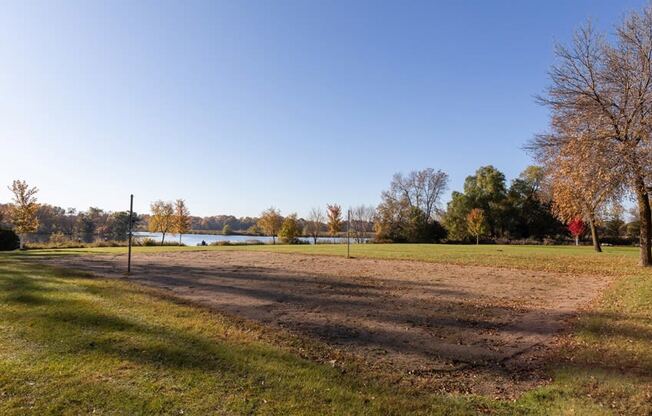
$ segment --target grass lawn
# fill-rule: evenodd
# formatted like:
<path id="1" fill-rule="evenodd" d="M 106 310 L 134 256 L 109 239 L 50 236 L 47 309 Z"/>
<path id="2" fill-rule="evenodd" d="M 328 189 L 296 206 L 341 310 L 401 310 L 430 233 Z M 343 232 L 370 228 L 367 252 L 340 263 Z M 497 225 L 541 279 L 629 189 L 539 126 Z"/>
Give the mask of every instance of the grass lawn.
<path id="1" fill-rule="evenodd" d="M 483 397 L 453 395 L 392 385 L 350 362 L 337 367 L 303 358 L 322 345 L 284 333 L 271 333 L 267 329 L 175 301 L 159 291 L 124 281 L 92 278 L 69 270 L 58 270 L 30 262 L 31 256 L 126 252 L 124 248 L 77 249 L 0 254 L 0 415 L 46 414 L 440 414 L 652 414 L 652 271 L 638 269 L 636 249 L 610 248 L 598 255 L 586 247 L 459 246 L 431 245 L 352 245 L 353 257 L 393 258 L 530 269 L 613 274 L 620 277 L 602 299 L 578 321 L 574 335 L 564 343 L 557 361 L 550 366 L 551 383 L 526 394 L 514 402 Z M 266 250 L 312 254 L 345 254 L 346 246 L 312 246 L 192 247 L 136 248 L 144 253 L 165 250 Z"/>

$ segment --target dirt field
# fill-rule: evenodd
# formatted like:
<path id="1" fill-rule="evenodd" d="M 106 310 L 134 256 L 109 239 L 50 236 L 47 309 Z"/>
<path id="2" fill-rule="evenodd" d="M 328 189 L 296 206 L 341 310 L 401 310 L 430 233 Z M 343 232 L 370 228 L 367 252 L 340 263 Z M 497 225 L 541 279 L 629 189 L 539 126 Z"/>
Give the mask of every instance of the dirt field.
<path id="1" fill-rule="evenodd" d="M 577 312 L 588 305 L 610 281 L 607 277 L 567 275 L 543 272 L 434 264 L 424 262 L 359 259 L 281 254 L 263 252 L 212 251 L 208 252 L 175 252 L 134 256 L 132 280 L 165 289 L 182 298 L 272 327 L 281 327 L 298 334 L 315 338 L 349 354 L 354 354 L 375 370 L 395 375 L 402 381 L 437 390 L 472 392 L 502 397 L 510 397 L 545 381 L 544 367 L 554 352 L 555 342 Z M 111 277 L 123 277 L 126 260 L 124 256 L 60 256 L 47 262 Z"/>

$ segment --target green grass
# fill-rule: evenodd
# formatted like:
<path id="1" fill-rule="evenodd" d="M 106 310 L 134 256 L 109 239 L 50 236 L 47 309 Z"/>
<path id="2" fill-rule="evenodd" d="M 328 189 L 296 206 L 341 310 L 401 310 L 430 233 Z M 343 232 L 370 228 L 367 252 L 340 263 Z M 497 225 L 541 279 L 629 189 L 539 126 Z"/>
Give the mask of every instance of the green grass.
<path id="1" fill-rule="evenodd" d="M 31 256 L 125 252 L 124 248 L 79 249 L 0 254 L 0 415 L 84 414 L 244 414 L 558 414 L 652 414 L 652 272 L 636 267 L 637 250 L 626 248 L 608 248 L 604 254 L 594 254 L 589 247 L 462 246 L 429 245 L 363 245 L 351 247 L 354 257 L 394 258 L 527 269 L 604 273 L 620 277 L 600 301 L 577 322 L 575 334 L 564 344 L 559 356 L 550 367 L 552 382 L 513 401 L 432 392 L 395 386 L 342 357 L 342 368 L 304 358 L 329 354 L 326 346 L 288 334 L 281 334 L 176 301 L 157 291 L 124 281 L 92 278 L 70 271 L 53 269 L 29 261 Z M 346 246 L 188 247 L 139 248 L 135 251 L 148 253 L 184 250 L 266 250 L 334 255 L 344 254 Z"/>

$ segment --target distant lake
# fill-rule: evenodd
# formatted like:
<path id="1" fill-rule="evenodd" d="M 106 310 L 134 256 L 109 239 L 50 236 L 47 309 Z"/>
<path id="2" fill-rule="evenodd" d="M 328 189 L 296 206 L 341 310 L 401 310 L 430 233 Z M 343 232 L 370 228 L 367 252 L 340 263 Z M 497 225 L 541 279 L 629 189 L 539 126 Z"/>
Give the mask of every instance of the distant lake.
<path id="1" fill-rule="evenodd" d="M 183 234 L 181 242 L 188 246 L 194 246 L 201 245 L 202 240 L 209 244 L 216 242 L 230 242 L 235 243 L 258 242 L 268 244 L 273 242 L 272 237 L 266 236 L 223 235 L 203 234 Z M 160 242 L 162 237 L 162 233 L 138 232 L 133 232 L 135 238 L 149 238 Z M 320 243 L 345 243 L 347 238 L 340 238 L 320 237 L 316 240 Z M 165 237 L 165 241 L 179 241 L 178 234 L 167 233 Z M 300 237 L 299 240 L 312 244 L 314 240 L 310 237 Z M 356 242 L 351 237 L 351 243 L 354 244 Z"/>

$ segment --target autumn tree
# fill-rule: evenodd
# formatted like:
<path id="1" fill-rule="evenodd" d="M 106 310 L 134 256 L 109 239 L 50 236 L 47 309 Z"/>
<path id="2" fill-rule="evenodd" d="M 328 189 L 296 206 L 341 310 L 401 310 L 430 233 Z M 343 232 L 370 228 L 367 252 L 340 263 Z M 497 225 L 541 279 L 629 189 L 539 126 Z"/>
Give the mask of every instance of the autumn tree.
<path id="1" fill-rule="evenodd" d="M 283 242 L 291 244 L 295 244 L 300 236 L 300 229 L 296 212 L 287 216 L 283 221 L 279 232 L 279 236 Z"/>
<path id="2" fill-rule="evenodd" d="M 377 212 L 373 206 L 360 205 L 355 207 L 351 211 L 351 227 L 353 231 L 354 239 L 359 243 L 363 243 L 369 232 L 371 232 L 373 228 L 373 223 Z"/>
<path id="3" fill-rule="evenodd" d="M 337 204 L 328 204 L 327 207 L 328 226 L 329 234 L 334 239 L 341 230 L 342 224 L 342 213 L 341 206 Z"/>
<path id="4" fill-rule="evenodd" d="M 9 188 L 13 195 L 13 203 L 10 207 L 10 217 L 14 230 L 20 237 L 20 249 L 24 249 L 24 244 L 27 234 L 38 230 L 39 222 L 37 216 L 37 211 L 39 207 L 36 197 L 38 190 L 36 187 L 29 187 L 25 181 L 19 180 L 14 180 L 12 184 Z"/>
<path id="5" fill-rule="evenodd" d="M 590 228 L 594 249 L 598 252 L 602 252 L 598 232 L 598 220 L 600 213 L 605 210 L 609 202 L 620 197 L 622 186 L 620 181 L 621 173 L 618 168 L 617 161 L 610 155 L 609 148 L 604 142 L 593 142 L 591 130 L 586 131 L 586 123 L 581 131 L 567 132 L 568 137 L 562 138 L 564 144 L 554 147 L 555 155 L 549 155 L 546 162 L 550 171 L 553 203 L 553 211 L 558 218 L 566 223 L 580 217 Z"/>
<path id="6" fill-rule="evenodd" d="M 317 207 L 311 209 L 307 219 L 306 226 L 306 233 L 313 238 L 314 245 L 317 244 L 317 240 L 321 232 L 323 223 L 325 219 L 324 215 L 321 209 Z"/>
<path id="7" fill-rule="evenodd" d="M 609 41 L 604 35 L 596 33 L 591 25 L 587 24 L 578 30 L 569 46 L 558 45 L 556 49 L 557 62 L 550 70 L 551 85 L 540 101 L 552 110 L 552 124 L 559 121 L 565 124 L 572 123 L 579 126 L 581 120 L 588 121 L 592 127 L 590 136 L 583 137 L 583 151 L 598 144 L 607 148 L 609 157 L 618 167 L 620 179 L 636 197 L 641 223 L 639 239 L 640 243 L 640 265 L 652 266 L 652 216 L 648 189 L 652 163 L 651 123 L 652 105 L 652 29 L 652 3 L 639 12 L 630 14 L 616 30 L 613 40 Z M 540 148 L 563 145 L 555 137 L 548 136 L 537 139 L 534 146 Z"/>
<path id="8" fill-rule="evenodd" d="M 186 233 L 190 230 L 191 226 L 191 219 L 189 210 L 186 205 L 184 199 L 178 199 L 175 201 L 174 212 L 174 223 L 173 232 L 179 234 L 179 244 L 183 243 L 182 242 L 182 235 Z"/>
<path id="9" fill-rule="evenodd" d="M 467 216 L 467 228 L 470 235 L 476 237 L 476 244 L 479 244 L 479 240 L 481 236 L 485 235 L 487 231 L 487 224 L 483 209 L 477 208 L 473 208 Z"/>
<path id="10" fill-rule="evenodd" d="M 264 234 L 272 237 L 273 241 L 273 244 L 275 244 L 277 236 L 282 225 L 283 218 L 282 217 L 279 210 L 278 210 L 273 207 L 271 207 L 266 210 L 262 212 L 257 224 Z"/>
<path id="11" fill-rule="evenodd" d="M 159 200 L 151 204 L 150 207 L 151 213 L 149 219 L 148 228 L 150 232 L 159 232 L 162 236 L 161 245 L 164 244 L 165 235 L 169 232 L 173 232 L 175 225 L 175 209 L 172 203 Z"/>
<path id="12" fill-rule="evenodd" d="M 571 234 L 575 240 L 575 245 L 578 246 L 580 237 L 583 235 L 586 229 L 584 221 L 579 217 L 572 219 L 568 224 L 568 229 Z"/>

